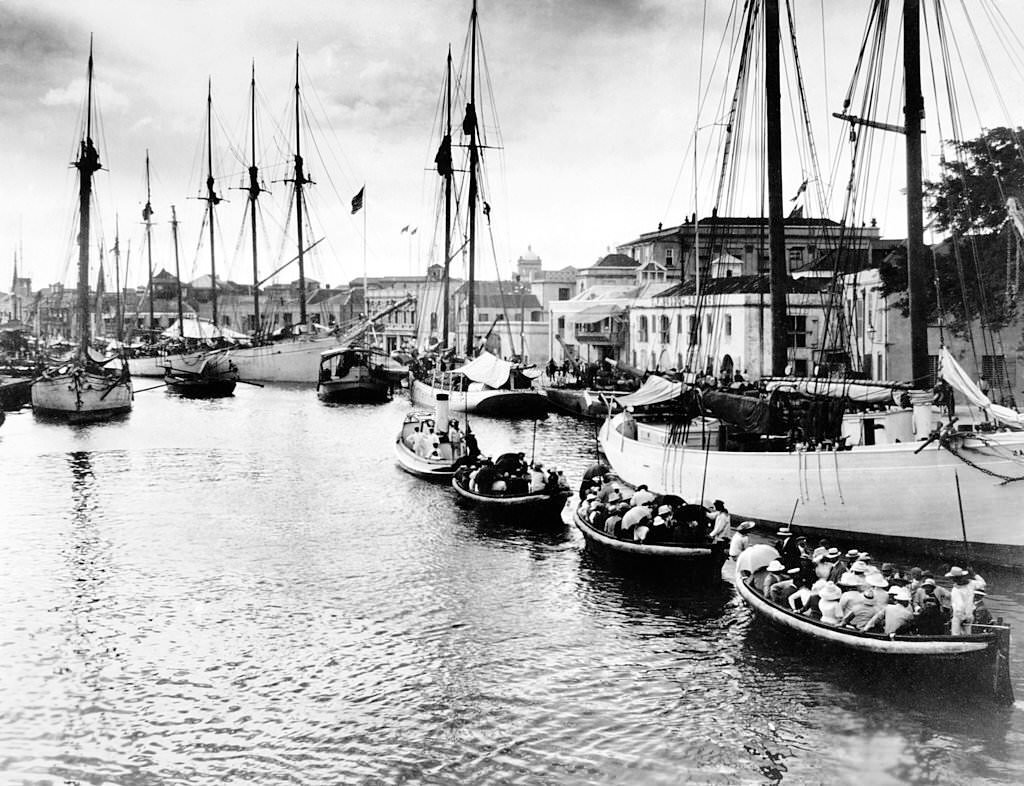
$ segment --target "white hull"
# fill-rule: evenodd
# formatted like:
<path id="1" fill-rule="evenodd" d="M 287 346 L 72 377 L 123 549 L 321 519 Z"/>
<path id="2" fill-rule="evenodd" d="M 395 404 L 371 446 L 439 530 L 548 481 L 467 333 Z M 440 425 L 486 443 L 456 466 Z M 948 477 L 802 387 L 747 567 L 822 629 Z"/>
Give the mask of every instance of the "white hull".
<path id="1" fill-rule="evenodd" d="M 338 344 L 333 337 L 319 339 L 284 341 L 256 347 L 244 347 L 230 350 L 229 356 L 236 366 L 240 379 L 259 382 L 294 382 L 313 383 L 317 380 L 322 352 Z M 186 353 L 134 358 L 128 360 L 132 376 L 163 377 L 164 367 L 169 361 L 175 368 L 189 368 L 202 353 Z"/>
<path id="2" fill-rule="evenodd" d="M 410 395 L 414 405 L 425 407 L 434 407 L 437 393 L 446 393 L 448 397 L 448 407 L 450 412 L 458 412 L 495 415 L 500 416 L 521 413 L 539 413 L 546 410 L 547 400 L 539 390 L 533 389 L 508 390 L 502 389 L 493 389 L 462 391 L 455 391 L 432 387 L 419 380 L 412 380 L 410 384 Z"/>
<path id="3" fill-rule="evenodd" d="M 432 459 L 419 456 L 407 447 L 399 436 L 395 442 L 395 453 L 397 462 L 400 468 L 413 475 L 422 478 L 430 478 L 447 481 L 451 480 L 455 473 L 455 468 L 452 461 L 443 459 Z"/>
<path id="4" fill-rule="evenodd" d="M 627 439 L 617 430 L 621 416 L 605 421 L 598 438 L 612 469 L 631 485 L 646 483 L 652 491 L 675 494 L 692 501 L 721 497 L 733 515 L 773 524 L 792 522 L 808 534 L 838 537 L 861 543 L 876 542 L 960 559 L 964 557 L 963 536 L 957 506 L 956 476 L 959 480 L 972 558 L 994 565 L 1024 566 L 1024 531 L 1019 518 L 1024 507 L 1024 481 L 1007 483 L 965 463 L 935 442 L 915 454 L 922 442 L 909 442 L 853 448 L 847 451 L 797 452 L 736 452 L 672 446 Z M 975 464 L 1003 476 L 1024 476 L 1024 466 L 1012 459 L 1024 457 L 1024 434 L 1017 431 L 984 435 L 987 444 L 968 436 L 959 450 Z"/>
<path id="5" fill-rule="evenodd" d="M 107 376 L 78 371 L 37 380 L 32 386 L 31 394 L 33 409 L 37 414 L 65 418 L 72 421 L 98 420 L 130 411 L 133 399 L 131 379 L 113 381 Z"/>

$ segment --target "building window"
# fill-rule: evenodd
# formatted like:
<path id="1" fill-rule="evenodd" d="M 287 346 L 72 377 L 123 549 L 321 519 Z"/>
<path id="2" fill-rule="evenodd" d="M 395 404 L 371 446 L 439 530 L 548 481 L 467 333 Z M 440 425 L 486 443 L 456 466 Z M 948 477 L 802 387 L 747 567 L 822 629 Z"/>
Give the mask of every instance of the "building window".
<path id="1" fill-rule="evenodd" d="M 570 299 L 570 288 L 566 287 L 560 287 L 558 290 L 558 294 L 557 299 L 560 301 L 564 301 Z"/>
<path id="2" fill-rule="evenodd" d="M 938 379 L 938 375 L 939 363 L 937 355 L 929 355 L 928 358 L 929 387 L 934 387 Z"/>
<path id="3" fill-rule="evenodd" d="M 793 368 L 793 375 L 797 377 L 807 377 L 808 371 L 808 361 L 805 359 L 795 359 L 791 361 Z"/>
<path id="4" fill-rule="evenodd" d="M 706 331 L 709 336 L 712 334 L 713 326 L 712 316 L 710 315 L 706 315 L 705 322 L 705 326 Z"/>
<path id="5" fill-rule="evenodd" d="M 802 348 L 807 346 L 807 317 L 804 315 L 788 315 L 788 347 Z"/>
<path id="6" fill-rule="evenodd" d="M 671 322 L 669 316 L 664 315 L 660 317 L 660 340 L 662 344 L 668 344 L 670 341 L 670 326 Z"/>
<path id="7" fill-rule="evenodd" d="M 677 314 L 677 334 L 681 335 L 683 332 L 683 319 L 682 314 Z"/>
<path id="8" fill-rule="evenodd" d="M 477 318 L 479 322 L 487 322 L 489 318 L 488 313 L 484 312 L 478 312 Z"/>
<path id="9" fill-rule="evenodd" d="M 724 320 L 724 335 L 728 337 L 732 336 L 732 319 L 731 315 L 725 315 Z"/>
<path id="10" fill-rule="evenodd" d="M 564 331 L 565 327 L 565 317 L 558 317 L 557 322 L 557 326 L 560 331 Z"/>
<path id="11" fill-rule="evenodd" d="M 791 269 L 799 267 L 803 259 L 803 249 L 797 246 L 789 248 L 788 253 L 789 268 Z"/>
<path id="12" fill-rule="evenodd" d="M 1001 387 L 1005 386 L 1008 380 L 1006 368 L 1005 355 L 983 355 L 981 376 L 989 385 L 990 389 L 993 387 Z"/>
<path id="13" fill-rule="evenodd" d="M 691 315 L 689 318 L 688 332 L 689 336 L 689 343 L 691 346 L 695 346 L 700 343 L 699 326 L 699 322 L 696 315 Z"/>
<path id="14" fill-rule="evenodd" d="M 648 324 L 646 316 L 640 316 L 638 322 L 638 340 L 641 342 L 648 342 Z"/>
<path id="15" fill-rule="evenodd" d="M 665 251 L 665 264 L 666 268 L 671 268 L 674 263 L 674 252 L 673 248 L 669 247 Z"/>

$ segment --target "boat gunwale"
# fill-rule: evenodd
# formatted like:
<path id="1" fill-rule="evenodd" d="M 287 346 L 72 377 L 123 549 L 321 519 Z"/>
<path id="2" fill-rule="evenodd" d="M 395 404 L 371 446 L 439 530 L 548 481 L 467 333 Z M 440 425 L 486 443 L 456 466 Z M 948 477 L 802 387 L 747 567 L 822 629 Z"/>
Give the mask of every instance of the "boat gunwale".
<path id="1" fill-rule="evenodd" d="M 566 501 L 571 495 L 571 491 L 564 489 L 555 494 L 544 492 L 536 492 L 525 495 L 507 495 L 503 496 L 485 495 L 472 491 L 460 485 L 458 476 L 453 476 L 451 484 L 456 491 L 465 498 L 477 502 L 510 508 L 519 507 L 551 505 L 559 501 L 564 505 Z"/>
<path id="2" fill-rule="evenodd" d="M 680 559 L 711 559 L 714 554 L 714 549 L 710 546 L 697 546 L 681 544 L 642 544 L 613 537 L 595 528 L 580 515 L 577 507 L 573 512 L 574 523 L 588 542 L 596 542 L 603 546 L 620 552 L 638 556 L 661 557 Z"/>

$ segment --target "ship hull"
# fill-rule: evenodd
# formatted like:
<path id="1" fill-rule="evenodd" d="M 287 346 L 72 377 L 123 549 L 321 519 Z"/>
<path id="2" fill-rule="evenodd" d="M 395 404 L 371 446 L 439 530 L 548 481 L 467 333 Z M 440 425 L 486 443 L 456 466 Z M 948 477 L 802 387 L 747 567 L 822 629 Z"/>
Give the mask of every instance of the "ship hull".
<path id="1" fill-rule="evenodd" d="M 834 451 L 808 452 L 742 452 L 706 450 L 630 440 L 617 431 L 622 416 L 605 421 L 598 438 L 610 466 L 626 482 L 695 501 L 713 497 L 723 498 L 731 513 L 769 527 L 793 522 L 803 534 L 894 547 L 898 550 L 957 560 L 965 559 L 964 529 L 973 561 L 1016 568 L 1024 567 L 1024 529 L 1017 518 L 1024 509 L 1024 481 L 1004 483 L 1003 478 L 1024 476 L 1024 434 L 1017 432 L 987 434 L 983 439 L 965 437 L 957 450 L 976 466 L 972 466 L 935 442 L 917 452 L 923 443 L 899 443 Z M 966 514 L 963 529 L 957 510 L 957 477 Z"/>
<path id="2" fill-rule="evenodd" d="M 513 390 L 493 389 L 462 391 L 453 391 L 434 388 L 417 379 L 410 382 L 410 393 L 412 401 L 416 406 L 431 407 L 435 404 L 437 392 L 448 394 L 448 411 L 501 417 L 538 415 L 544 413 L 547 407 L 547 400 L 540 391 L 533 389 Z"/>
<path id="3" fill-rule="evenodd" d="M 103 420 L 129 412 L 132 406 L 133 392 L 130 379 L 117 378 L 81 371 L 74 371 L 40 379 L 33 383 L 31 394 L 33 410 L 37 415 L 66 420 L 73 423 Z"/>

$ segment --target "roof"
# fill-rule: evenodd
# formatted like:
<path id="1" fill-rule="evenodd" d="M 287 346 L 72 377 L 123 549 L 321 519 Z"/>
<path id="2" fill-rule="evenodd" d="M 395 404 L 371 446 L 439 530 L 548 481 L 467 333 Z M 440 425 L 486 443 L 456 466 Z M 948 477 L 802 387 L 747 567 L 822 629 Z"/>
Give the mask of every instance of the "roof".
<path id="1" fill-rule="evenodd" d="M 702 295 L 746 294 L 768 294 L 770 290 L 770 277 L 766 275 L 748 275 L 705 279 L 702 283 Z M 815 278 L 795 278 L 787 277 L 787 292 L 794 294 L 811 294 L 819 292 L 828 286 L 830 282 Z M 696 294 L 696 282 L 691 280 L 676 285 L 652 297 L 665 297 L 692 296 Z"/>
<path id="2" fill-rule="evenodd" d="M 866 270 L 878 266 L 882 260 L 896 248 L 905 244 L 905 240 L 879 240 L 874 243 L 871 248 L 843 249 L 839 262 L 838 271 L 839 275 Z M 831 273 L 836 267 L 836 257 L 839 249 L 830 249 L 818 255 L 807 263 L 793 269 L 793 272 L 818 272 L 823 271 Z"/>
<path id="3" fill-rule="evenodd" d="M 638 267 L 640 263 L 638 261 L 627 255 L 619 253 L 611 253 L 599 259 L 592 267 L 595 268 L 599 267 L 604 268 L 610 267 L 629 268 L 634 268 Z"/>
<path id="4" fill-rule="evenodd" d="M 475 308 L 502 308 L 517 309 L 521 307 L 528 309 L 541 309 L 541 304 L 536 295 L 527 291 L 520 304 L 520 295 L 514 282 L 494 281 L 475 281 L 474 286 L 475 295 L 474 302 Z M 468 284 L 464 283 L 453 293 L 465 296 Z"/>

